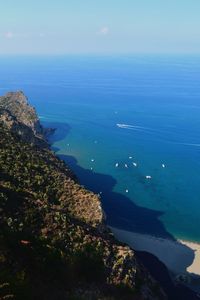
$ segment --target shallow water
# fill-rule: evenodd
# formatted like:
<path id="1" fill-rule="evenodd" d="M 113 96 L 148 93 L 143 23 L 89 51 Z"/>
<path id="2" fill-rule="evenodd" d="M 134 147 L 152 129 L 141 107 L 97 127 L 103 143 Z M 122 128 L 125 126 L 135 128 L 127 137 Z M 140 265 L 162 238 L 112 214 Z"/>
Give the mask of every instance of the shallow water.
<path id="1" fill-rule="evenodd" d="M 51 139 L 53 146 L 57 151 L 71 166 L 75 171 L 83 184 L 97 192 L 102 192 L 103 203 L 110 225 L 117 226 L 122 229 L 131 229 L 140 232 L 200 242 L 200 89 L 200 57 L 196 56 L 127 56 L 100 57 L 94 56 L 42 57 L 0 57 L 0 94 L 12 90 L 23 90 L 37 110 L 43 124 L 57 127 L 57 132 Z M 132 164 L 137 162 L 137 168 Z M 151 180 L 145 177 L 151 175 Z"/>

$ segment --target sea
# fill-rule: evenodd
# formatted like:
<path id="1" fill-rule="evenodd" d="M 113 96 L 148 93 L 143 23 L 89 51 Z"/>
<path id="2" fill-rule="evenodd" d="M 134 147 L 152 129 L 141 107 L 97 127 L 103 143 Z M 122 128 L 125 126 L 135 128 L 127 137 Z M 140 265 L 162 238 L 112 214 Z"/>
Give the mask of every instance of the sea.
<path id="1" fill-rule="evenodd" d="M 200 243 L 200 82 L 200 56 L 194 55 L 152 55 L 127 55 L 77 55 L 55 56 L 0 56 L 0 95 L 10 91 L 22 90 L 36 109 L 43 125 L 49 127 L 56 128 L 55 134 L 49 138 L 53 149 L 72 169 L 82 185 L 98 194 L 101 198 L 108 225 L 124 230 L 175 240 L 180 239 Z"/>

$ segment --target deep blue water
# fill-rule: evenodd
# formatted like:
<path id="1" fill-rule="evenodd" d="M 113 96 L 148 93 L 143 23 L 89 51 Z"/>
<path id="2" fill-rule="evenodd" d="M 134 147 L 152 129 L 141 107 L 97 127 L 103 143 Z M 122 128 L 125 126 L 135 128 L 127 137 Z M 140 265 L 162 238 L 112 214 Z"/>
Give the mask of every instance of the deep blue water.
<path id="1" fill-rule="evenodd" d="M 85 186 L 97 192 L 102 192 L 102 201 L 110 224 L 125 229 L 157 235 L 179 238 L 200 242 L 200 86 L 200 57 L 196 56 L 127 56 L 99 57 L 95 56 L 25 57 L 0 57 L 0 94 L 13 90 L 23 90 L 37 110 L 44 124 L 57 127 L 57 132 L 51 139 L 53 146 L 57 153 L 69 163 Z M 124 128 L 118 128 L 117 123 L 129 125 Z M 146 179 L 145 175 L 151 175 L 151 179 Z M 133 162 L 137 162 L 137 167 L 133 167 Z M 115 167 L 115 163 L 119 163 L 119 167 Z M 164 169 L 161 164 L 166 164 Z"/>

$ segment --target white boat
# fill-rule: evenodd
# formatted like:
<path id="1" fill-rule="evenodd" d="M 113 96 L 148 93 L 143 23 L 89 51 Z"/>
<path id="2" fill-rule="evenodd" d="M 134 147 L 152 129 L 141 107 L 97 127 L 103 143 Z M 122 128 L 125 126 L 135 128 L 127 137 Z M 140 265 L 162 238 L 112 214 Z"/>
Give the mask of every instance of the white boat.
<path id="1" fill-rule="evenodd" d="M 146 179 L 151 179 L 152 177 L 150 175 L 146 175 Z"/>
<path id="2" fill-rule="evenodd" d="M 117 163 L 116 162 L 115 167 L 118 167 L 119 165 L 119 163 Z"/>
<path id="3" fill-rule="evenodd" d="M 129 159 L 132 159 L 132 156 L 129 156 Z"/>
<path id="4" fill-rule="evenodd" d="M 133 166 L 136 167 L 137 167 L 137 163 L 133 162 Z"/>
<path id="5" fill-rule="evenodd" d="M 126 189 L 126 193 L 130 192 L 128 191 L 130 190 Z"/>
<path id="6" fill-rule="evenodd" d="M 94 162 L 94 159 L 91 159 L 91 162 Z"/>
<path id="7" fill-rule="evenodd" d="M 165 164 L 162 164 L 162 168 L 165 168 Z"/>
<path id="8" fill-rule="evenodd" d="M 128 166 L 129 165 L 125 164 L 125 168 L 128 168 Z"/>

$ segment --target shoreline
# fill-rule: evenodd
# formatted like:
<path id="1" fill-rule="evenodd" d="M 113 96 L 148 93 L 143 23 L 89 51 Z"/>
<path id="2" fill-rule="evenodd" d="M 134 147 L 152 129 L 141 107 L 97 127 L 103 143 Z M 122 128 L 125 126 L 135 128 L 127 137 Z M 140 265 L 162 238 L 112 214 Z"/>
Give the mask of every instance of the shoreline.
<path id="1" fill-rule="evenodd" d="M 190 265 L 187 269 L 188 272 L 196 275 L 200 275 L 200 244 L 198 243 L 193 242 L 189 241 L 185 241 L 185 240 L 180 239 L 178 240 L 181 244 L 185 245 L 193 250 L 195 255 L 192 265 Z"/>
<path id="2" fill-rule="evenodd" d="M 196 277 L 200 276 L 200 244 L 188 241 L 180 240 L 171 240 L 163 238 L 155 237 L 150 235 L 127 231 L 113 227 L 110 228 L 116 238 L 121 241 L 126 243 L 136 251 L 145 251 L 150 253 L 154 255 L 161 261 L 166 265 L 169 270 L 176 275 L 185 274 L 190 275 Z"/>

